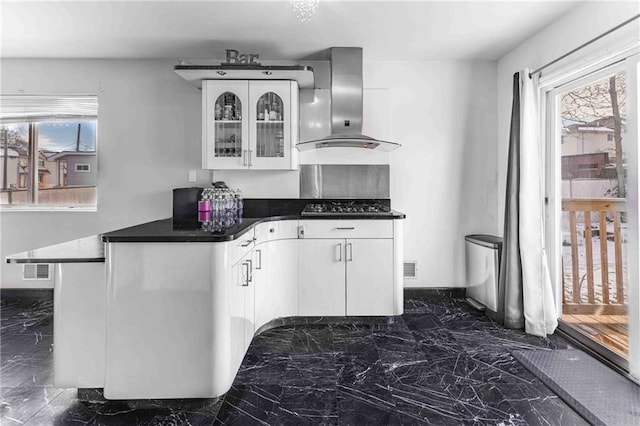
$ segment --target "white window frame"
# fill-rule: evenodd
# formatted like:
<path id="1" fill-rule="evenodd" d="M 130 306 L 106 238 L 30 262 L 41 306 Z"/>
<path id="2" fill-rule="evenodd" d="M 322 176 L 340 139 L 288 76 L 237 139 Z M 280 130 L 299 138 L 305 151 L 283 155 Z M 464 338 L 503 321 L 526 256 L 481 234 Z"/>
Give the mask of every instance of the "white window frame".
<path id="1" fill-rule="evenodd" d="M 38 141 L 37 123 L 67 119 L 74 120 L 95 120 L 97 132 L 98 106 L 98 97 L 94 95 L 4 95 L 0 97 L 0 123 L 29 123 L 30 140 Z M 96 183 L 96 201 L 94 205 L 44 204 L 38 204 L 38 184 L 39 152 L 37 148 L 37 142 L 29 145 L 29 165 L 34 172 L 30 173 L 27 185 L 29 203 L 12 205 L 0 204 L 0 212 L 53 211 L 96 212 L 98 203 L 98 189 Z M 96 156 L 98 151 L 98 142 L 96 133 Z M 89 174 L 92 169 L 89 165 L 89 171 L 82 171 Z"/>
<path id="2" fill-rule="evenodd" d="M 77 173 L 91 173 L 91 164 L 89 163 L 75 163 L 74 166 L 74 171 Z M 82 169 L 78 167 L 80 166 L 85 167 L 86 165 L 86 169 Z"/>

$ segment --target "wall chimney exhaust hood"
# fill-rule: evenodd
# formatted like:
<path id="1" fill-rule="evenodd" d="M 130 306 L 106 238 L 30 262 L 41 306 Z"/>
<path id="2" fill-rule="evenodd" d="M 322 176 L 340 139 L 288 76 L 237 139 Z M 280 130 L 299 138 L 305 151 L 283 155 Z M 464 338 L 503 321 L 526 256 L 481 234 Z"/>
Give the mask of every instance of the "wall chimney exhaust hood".
<path id="1" fill-rule="evenodd" d="M 323 139 L 301 142 L 296 145 L 299 151 L 332 147 L 346 147 L 372 149 L 383 151 L 392 151 L 402 146 L 397 143 L 379 140 L 362 134 L 363 96 L 362 67 L 363 67 L 362 48 L 344 47 L 335 47 L 330 49 L 331 81 L 331 134 Z"/>

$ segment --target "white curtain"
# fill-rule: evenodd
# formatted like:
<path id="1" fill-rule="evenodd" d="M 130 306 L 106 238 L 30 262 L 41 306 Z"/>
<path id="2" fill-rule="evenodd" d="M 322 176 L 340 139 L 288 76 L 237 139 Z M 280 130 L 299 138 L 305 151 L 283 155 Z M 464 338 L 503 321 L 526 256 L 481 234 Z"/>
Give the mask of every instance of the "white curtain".
<path id="1" fill-rule="evenodd" d="M 538 105 L 536 82 L 529 77 L 529 68 L 514 75 L 514 92 L 508 166 L 503 255 L 501 260 L 500 287 L 503 306 L 501 312 L 505 326 L 513 328 L 524 328 L 527 333 L 543 337 L 554 332 L 557 324 L 553 292 L 544 245 L 544 154 L 543 145 L 539 136 Z"/>

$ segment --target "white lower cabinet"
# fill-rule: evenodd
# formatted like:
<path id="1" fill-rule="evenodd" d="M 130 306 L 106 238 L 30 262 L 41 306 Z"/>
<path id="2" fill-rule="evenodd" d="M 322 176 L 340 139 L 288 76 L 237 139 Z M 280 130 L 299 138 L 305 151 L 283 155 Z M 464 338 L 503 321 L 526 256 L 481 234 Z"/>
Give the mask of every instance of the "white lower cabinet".
<path id="1" fill-rule="evenodd" d="M 234 304 L 228 305 L 227 287 L 216 286 L 211 274 L 224 262 L 218 260 L 216 265 L 211 266 L 213 260 L 226 258 L 225 245 L 202 243 L 109 243 L 106 248 L 107 270 L 106 313 L 106 342 L 104 395 L 108 399 L 210 398 L 217 393 L 211 377 L 217 377 L 225 387 L 232 382 L 235 372 L 230 366 L 227 354 L 212 362 L 220 347 L 230 347 L 226 327 L 229 316 L 235 321 L 237 311 Z M 231 377 L 220 378 L 213 368 L 217 361 L 221 365 L 219 369 Z M 219 277 L 228 283 L 231 274 Z"/>
<path id="2" fill-rule="evenodd" d="M 211 398 L 223 395 L 230 387 L 256 331 L 271 320 L 283 317 L 308 316 L 402 315 L 401 244 L 402 227 L 385 220 L 326 220 L 284 221 L 270 223 L 232 241 L 216 243 L 110 243 L 106 245 L 106 306 L 100 305 L 98 296 L 93 300 L 92 309 L 105 312 L 105 339 L 69 335 L 79 328 L 61 330 L 58 326 L 76 318 L 68 312 L 56 316 L 56 346 L 61 338 L 78 352 L 84 347 L 104 342 L 104 363 L 78 384 L 98 386 L 104 377 L 104 394 L 107 399 Z M 80 370 L 91 370 L 89 363 L 79 363 L 75 369 L 67 355 L 55 362 L 56 384 L 74 384 L 64 377 L 75 377 Z M 76 304 L 88 294 L 85 287 L 74 289 L 72 282 L 56 287 L 56 307 Z M 76 297 L 64 301 L 60 299 L 71 290 L 77 291 Z M 95 272 L 88 265 L 85 274 Z"/>
<path id="3" fill-rule="evenodd" d="M 302 239 L 299 246 L 299 315 L 308 316 L 321 316 L 394 315 L 393 272 L 393 239 Z"/>
<path id="4" fill-rule="evenodd" d="M 394 305 L 394 297 L 393 286 L 394 280 L 393 271 L 393 239 L 354 239 L 346 241 L 346 316 L 360 316 L 393 315 Z"/>
<path id="5" fill-rule="evenodd" d="M 289 239 L 270 241 L 255 247 L 254 254 L 255 308 L 256 331 L 263 325 L 276 318 L 298 316 L 298 311 L 298 269 L 292 266 L 297 264 L 298 258 L 297 244 L 299 240 Z"/>
<path id="6" fill-rule="evenodd" d="M 55 263 L 54 290 L 54 355 L 53 359 L 54 385 L 61 388 L 96 388 L 103 387 L 105 376 L 105 324 L 106 302 L 105 263 L 89 262 L 87 263 Z"/>
<path id="7" fill-rule="evenodd" d="M 345 272 L 344 255 L 345 239 L 301 239 L 298 246 L 299 256 L 298 264 L 299 276 L 298 303 L 300 316 L 345 316 Z"/>
<path id="8" fill-rule="evenodd" d="M 254 251 L 251 251 L 233 266 L 233 274 L 231 294 L 229 307 L 231 315 L 231 330 L 233 353 L 243 354 L 236 359 L 241 361 L 253 337 L 255 330 L 255 280 L 256 276 L 254 272 Z"/>

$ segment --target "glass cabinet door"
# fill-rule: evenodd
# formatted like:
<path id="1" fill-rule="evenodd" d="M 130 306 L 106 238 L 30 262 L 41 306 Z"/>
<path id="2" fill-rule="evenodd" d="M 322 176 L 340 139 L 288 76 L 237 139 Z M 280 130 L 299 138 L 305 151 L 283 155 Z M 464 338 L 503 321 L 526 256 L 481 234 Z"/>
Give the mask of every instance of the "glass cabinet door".
<path id="1" fill-rule="evenodd" d="M 275 93 L 269 92 L 264 94 L 258 99 L 256 117 L 256 157 L 261 158 L 266 157 L 271 158 L 284 157 L 284 131 L 283 100 Z"/>
<path id="2" fill-rule="evenodd" d="M 251 118 L 250 159 L 251 167 L 266 169 L 280 169 L 289 167 L 291 147 L 290 143 L 291 121 L 290 81 L 250 81 Z"/>
<path id="3" fill-rule="evenodd" d="M 242 103 L 238 96 L 231 92 L 225 92 L 217 98 L 214 107 L 214 132 L 215 136 L 214 143 L 214 157 L 242 157 L 242 140 L 243 136 L 242 127 Z"/>
<path id="4" fill-rule="evenodd" d="M 203 81 L 203 93 L 205 105 L 203 105 L 204 137 L 204 156 L 203 167 L 214 169 L 240 169 L 249 167 L 248 143 L 249 133 L 247 116 L 248 96 L 248 85 L 246 81 Z"/>

